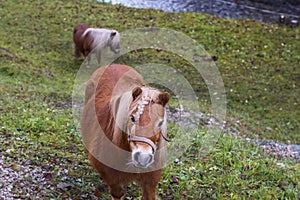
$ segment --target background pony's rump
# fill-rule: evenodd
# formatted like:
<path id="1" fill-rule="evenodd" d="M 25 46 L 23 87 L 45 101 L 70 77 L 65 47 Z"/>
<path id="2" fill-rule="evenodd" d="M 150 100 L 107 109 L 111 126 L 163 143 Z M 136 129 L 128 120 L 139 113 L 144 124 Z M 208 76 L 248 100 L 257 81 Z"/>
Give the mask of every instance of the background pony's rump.
<path id="1" fill-rule="evenodd" d="M 86 45 L 84 42 L 84 37 L 82 37 L 84 33 L 90 26 L 87 24 L 77 24 L 74 29 L 73 33 L 74 51 L 74 56 L 77 58 L 79 58 L 81 53 L 85 56 L 83 57 L 87 57 L 88 53 L 92 50 L 86 48 L 90 45 Z"/>

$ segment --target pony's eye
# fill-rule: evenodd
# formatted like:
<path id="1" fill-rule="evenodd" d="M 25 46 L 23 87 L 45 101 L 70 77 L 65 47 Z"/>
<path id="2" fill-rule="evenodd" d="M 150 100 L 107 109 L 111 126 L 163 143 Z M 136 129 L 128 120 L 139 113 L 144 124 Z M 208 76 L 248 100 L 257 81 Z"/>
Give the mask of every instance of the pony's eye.
<path id="1" fill-rule="evenodd" d="M 130 118 L 133 123 L 135 122 L 135 117 L 132 115 L 130 115 Z"/>
<path id="2" fill-rule="evenodd" d="M 165 120 L 161 120 L 158 124 L 158 127 L 161 127 L 163 125 L 164 121 Z"/>

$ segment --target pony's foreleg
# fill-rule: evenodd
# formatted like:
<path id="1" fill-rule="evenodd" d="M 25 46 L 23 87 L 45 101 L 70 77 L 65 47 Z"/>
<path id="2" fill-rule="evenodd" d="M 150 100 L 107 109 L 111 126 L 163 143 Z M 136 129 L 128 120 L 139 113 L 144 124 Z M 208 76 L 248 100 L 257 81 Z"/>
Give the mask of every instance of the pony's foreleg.
<path id="1" fill-rule="evenodd" d="M 142 190 L 143 194 L 142 196 L 142 200 L 156 200 L 156 188 L 157 184 L 152 184 L 154 185 L 142 185 Z"/>
<path id="2" fill-rule="evenodd" d="M 86 58 L 87 60 L 87 64 L 86 68 L 89 69 L 90 69 L 91 53 L 89 53 Z"/>
<path id="3" fill-rule="evenodd" d="M 99 50 L 96 51 L 96 57 L 99 68 L 101 65 L 101 55 L 102 57 L 101 53 L 103 53 Z"/>
<path id="4" fill-rule="evenodd" d="M 116 198 L 112 197 L 112 200 L 124 200 L 125 199 L 125 195 L 120 198 Z"/>
<path id="5" fill-rule="evenodd" d="M 142 189 L 142 200 L 156 200 L 156 188 L 160 179 L 162 172 L 162 170 L 158 170 L 156 171 L 144 174 L 144 176 L 141 182 L 140 182 Z"/>
<path id="6" fill-rule="evenodd" d="M 117 184 L 118 185 L 110 185 L 109 188 L 111 196 L 112 196 L 112 200 L 123 200 L 125 196 L 125 193 L 121 185 Z"/>

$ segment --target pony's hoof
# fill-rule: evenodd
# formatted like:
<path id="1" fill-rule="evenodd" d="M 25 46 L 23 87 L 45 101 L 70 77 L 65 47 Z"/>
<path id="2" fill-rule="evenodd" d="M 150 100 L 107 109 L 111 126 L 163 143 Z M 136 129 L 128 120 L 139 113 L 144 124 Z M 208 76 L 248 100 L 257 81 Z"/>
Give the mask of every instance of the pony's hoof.
<path id="1" fill-rule="evenodd" d="M 116 198 L 112 197 L 112 200 L 124 200 L 125 199 L 125 195 L 120 198 Z"/>

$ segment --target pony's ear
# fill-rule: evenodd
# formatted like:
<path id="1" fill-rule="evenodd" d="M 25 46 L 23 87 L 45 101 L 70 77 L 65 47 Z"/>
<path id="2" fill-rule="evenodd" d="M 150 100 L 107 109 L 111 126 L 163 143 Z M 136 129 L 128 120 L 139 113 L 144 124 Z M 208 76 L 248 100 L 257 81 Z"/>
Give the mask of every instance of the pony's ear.
<path id="1" fill-rule="evenodd" d="M 133 101 L 142 93 L 142 89 L 139 87 L 137 87 L 133 89 L 132 92 Z"/>
<path id="2" fill-rule="evenodd" d="M 110 35 L 112 39 L 117 33 L 116 31 L 112 31 Z"/>
<path id="3" fill-rule="evenodd" d="M 162 105 L 163 106 L 165 106 L 168 102 L 170 98 L 170 94 L 167 92 L 161 92 L 158 96 L 158 103 Z"/>

